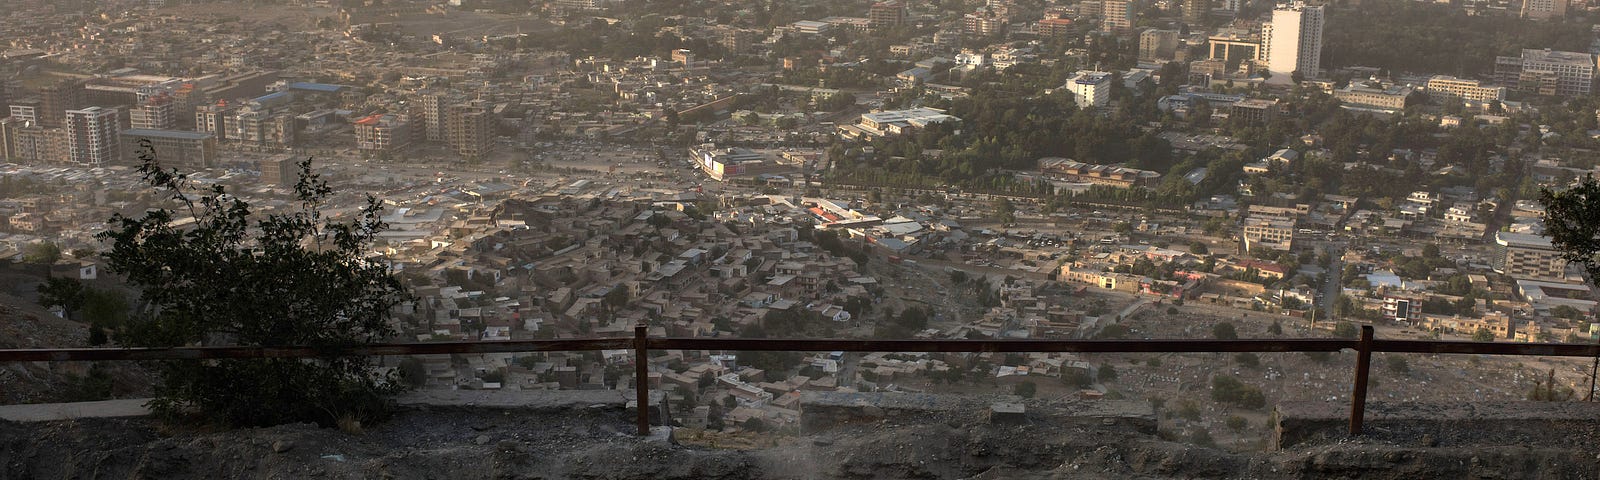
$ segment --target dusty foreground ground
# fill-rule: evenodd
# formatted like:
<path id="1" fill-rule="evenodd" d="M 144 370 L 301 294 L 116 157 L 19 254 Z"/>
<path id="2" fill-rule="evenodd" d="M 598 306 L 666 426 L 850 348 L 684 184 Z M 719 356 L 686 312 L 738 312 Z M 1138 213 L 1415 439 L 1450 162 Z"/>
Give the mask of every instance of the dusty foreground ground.
<path id="1" fill-rule="evenodd" d="M 1596 443 L 1584 438 L 1517 445 L 1490 445 L 1473 438 L 1424 439 L 1382 438 L 1336 441 L 1284 452 L 1239 454 L 1170 442 L 1126 427 L 1076 423 L 1032 412 L 1022 425 L 994 425 L 980 412 L 945 413 L 921 418 L 848 425 L 779 441 L 751 451 L 694 447 L 634 438 L 626 413 L 616 408 L 593 407 L 547 411 L 440 408 L 408 411 L 359 435 L 305 425 L 213 432 L 165 428 L 145 419 L 102 419 L 26 424 L 0 422 L 0 478 L 419 478 L 640 479 L 1117 478 L 1596 478 L 1594 448 L 1565 446 Z"/>

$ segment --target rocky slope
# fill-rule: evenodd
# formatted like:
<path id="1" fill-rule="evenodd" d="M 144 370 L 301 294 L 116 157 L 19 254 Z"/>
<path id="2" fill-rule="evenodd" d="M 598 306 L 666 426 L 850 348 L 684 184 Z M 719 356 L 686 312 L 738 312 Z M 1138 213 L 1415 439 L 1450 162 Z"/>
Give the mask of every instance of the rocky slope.
<path id="1" fill-rule="evenodd" d="M 357 434 L 305 425 L 225 431 L 164 427 L 146 419 L 96 419 L 32 424 L 0 423 L 0 478 L 438 478 L 599 479 L 848 479 L 917 478 L 1024 479 L 1037 478 L 1527 478 L 1596 478 L 1596 457 L 1592 447 L 1496 445 L 1463 439 L 1453 444 L 1423 444 L 1412 439 L 1377 435 L 1357 441 L 1341 440 L 1279 452 L 1233 453 L 1176 443 L 1118 425 L 1066 423 L 1033 412 L 1022 424 L 990 424 L 982 412 L 948 412 L 921 417 L 842 425 L 803 436 L 788 436 L 754 450 L 734 450 L 687 446 L 634 437 L 626 413 L 615 407 L 584 407 L 537 411 L 478 408 L 409 409 L 383 424 Z M 1593 438 L 1572 440 L 1574 445 L 1594 445 Z"/>

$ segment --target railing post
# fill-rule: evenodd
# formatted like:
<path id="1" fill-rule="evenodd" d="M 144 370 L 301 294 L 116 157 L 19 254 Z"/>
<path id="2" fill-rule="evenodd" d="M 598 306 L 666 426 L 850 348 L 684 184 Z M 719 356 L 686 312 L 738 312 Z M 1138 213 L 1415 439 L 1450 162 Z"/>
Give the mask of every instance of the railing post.
<path id="1" fill-rule="evenodd" d="M 649 408 L 647 337 L 647 326 L 643 324 L 635 325 L 635 337 L 636 393 L 637 410 L 636 408 L 638 435 L 643 436 L 650 435 Z"/>
<path id="2" fill-rule="evenodd" d="M 1353 436 L 1362 434 L 1370 364 L 1374 335 L 1374 326 L 1364 325 L 1361 329 L 1361 334 L 1358 346 L 1358 353 L 1353 390 L 1351 397 L 1351 412 L 1349 422 L 1349 433 Z"/>

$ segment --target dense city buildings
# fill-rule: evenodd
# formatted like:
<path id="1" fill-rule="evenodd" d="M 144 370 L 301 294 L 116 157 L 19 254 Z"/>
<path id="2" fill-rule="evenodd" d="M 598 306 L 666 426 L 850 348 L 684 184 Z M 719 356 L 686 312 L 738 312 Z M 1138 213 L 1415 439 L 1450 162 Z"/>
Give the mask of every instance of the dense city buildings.
<path id="1" fill-rule="evenodd" d="M 667 3 L 570 0 L 547 2 L 286 2 L 241 14 L 229 3 L 84 2 L 83 13 L 52 15 L 53 3 L 25 0 L 27 13 L 0 10 L 0 32 L 11 45 L 0 56 L 0 263 L 48 241 L 71 253 L 52 269 L 94 264 L 107 219 L 167 204 L 137 178 L 143 145 L 199 186 L 221 185 L 267 215 L 292 212 L 299 161 L 332 186 L 326 212 L 345 220 L 372 194 L 382 200 L 387 228 L 364 254 L 392 269 L 418 298 L 395 311 L 396 342 L 623 337 L 642 324 L 652 336 L 975 339 L 1181 338 L 1207 336 L 1224 320 L 1250 336 L 1329 336 L 1359 324 L 1379 327 L 1384 338 L 1481 338 L 1497 341 L 1592 342 L 1599 336 L 1588 279 L 1566 267 L 1546 232 L 1542 191 L 1561 192 L 1593 172 L 1600 139 L 1592 88 L 1596 39 L 1585 6 L 1547 2 L 1447 4 L 1390 0 L 1246 5 L 1238 0 L 1031 2 L 710 2 L 682 12 Z M 418 389 L 447 391 L 626 390 L 643 381 L 670 400 L 672 423 L 754 439 L 796 431 L 804 396 L 821 392 L 949 392 L 1036 382 L 1041 399 L 1194 401 L 1200 419 L 1175 423 L 1183 436 L 1216 435 L 1218 444 L 1254 448 L 1263 412 L 1170 393 L 1228 373 L 1262 386 L 1269 401 L 1328 399 L 1308 386 L 1331 366 L 1311 357 L 1253 358 L 1114 357 L 1101 353 L 776 354 L 685 350 L 656 352 L 643 366 L 616 352 L 546 352 L 405 356 L 393 362 Z M 1398 402 L 1430 394 L 1441 383 L 1476 379 L 1464 360 L 1407 357 L 1441 367 L 1384 384 Z M 1415 32 L 1373 35 L 1376 11 L 1429 23 Z M 1536 375 L 1505 368 L 1495 398 L 1521 398 Z"/>

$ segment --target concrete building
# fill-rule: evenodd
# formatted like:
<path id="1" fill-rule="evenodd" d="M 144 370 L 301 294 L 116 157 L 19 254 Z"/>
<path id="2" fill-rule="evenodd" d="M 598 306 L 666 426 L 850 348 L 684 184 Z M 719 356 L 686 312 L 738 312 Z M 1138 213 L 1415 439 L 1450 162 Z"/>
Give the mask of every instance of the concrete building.
<path id="1" fill-rule="evenodd" d="M 38 116 L 39 124 L 46 128 L 58 128 L 65 126 L 66 111 L 80 108 L 85 105 L 83 84 L 82 80 L 62 79 L 40 88 L 39 93 L 40 102 Z"/>
<path id="2" fill-rule="evenodd" d="M 130 129 L 120 133 L 120 147 L 123 164 L 137 165 L 143 160 L 138 157 L 142 152 L 141 144 L 146 141 L 153 149 L 157 161 L 164 167 L 179 167 L 185 169 L 199 169 L 213 167 L 216 163 L 217 148 L 215 135 L 209 133 L 166 130 Z"/>
<path id="3" fill-rule="evenodd" d="M 1034 29 L 1036 34 L 1042 37 L 1048 37 L 1053 38 L 1066 36 L 1075 33 L 1073 20 L 1067 18 L 1047 17 L 1036 22 Z"/>
<path id="4" fill-rule="evenodd" d="M 296 158 L 292 155 L 286 154 L 259 161 L 258 168 L 261 173 L 260 179 L 262 183 L 278 186 L 292 185 L 298 180 Z"/>
<path id="5" fill-rule="evenodd" d="M 869 9 L 868 15 L 869 31 L 878 32 L 897 27 L 905 23 L 906 15 L 906 7 L 900 0 L 888 0 L 874 3 Z"/>
<path id="6" fill-rule="evenodd" d="M 1141 186 L 1156 186 L 1162 174 L 1155 172 L 1114 166 L 1089 164 L 1058 157 L 1045 157 L 1038 161 L 1041 175 L 1049 179 L 1075 183 L 1085 183 L 1122 188 Z"/>
<path id="7" fill-rule="evenodd" d="M 1079 71 L 1076 75 L 1068 80 L 1066 86 L 1072 93 L 1079 107 L 1085 109 L 1103 107 L 1109 103 L 1109 94 L 1112 87 L 1112 76 L 1109 72 L 1086 71 Z"/>
<path id="8" fill-rule="evenodd" d="M 462 157 L 470 159 L 478 159 L 484 157 L 492 150 L 494 125 L 490 118 L 491 112 L 481 101 L 465 104 L 449 106 L 446 119 L 446 138 L 449 145 Z"/>
<path id="9" fill-rule="evenodd" d="M 424 140 L 431 142 L 444 142 L 446 138 L 445 125 L 446 105 L 451 103 L 442 92 L 424 93 L 418 97 L 422 112 Z"/>
<path id="10" fill-rule="evenodd" d="M 168 95 L 158 95 L 147 98 L 143 101 L 130 112 L 131 125 L 133 129 L 158 130 L 172 130 L 177 128 L 177 105 L 172 97 Z"/>
<path id="11" fill-rule="evenodd" d="M 1553 19 L 1558 19 L 1566 16 L 1568 8 L 1568 0 L 1522 0 L 1520 15 L 1524 18 L 1544 20 Z"/>
<path id="12" fill-rule="evenodd" d="M 228 130 L 229 119 L 233 114 L 235 108 L 225 102 L 219 102 L 215 104 L 197 106 L 195 113 L 195 131 L 210 133 L 217 138 L 224 138 Z"/>
<path id="13" fill-rule="evenodd" d="M 952 122 L 958 123 L 962 120 L 936 109 L 919 107 L 905 110 L 882 111 L 863 114 L 855 125 L 843 125 L 839 127 L 841 135 L 850 138 L 871 138 L 889 136 L 897 136 L 933 124 Z"/>
<path id="14" fill-rule="evenodd" d="M 1519 278 L 1550 279 L 1565 280 L 1566 261 L 1559 252 L 1555 250 L 1549 238 L 1538 235 L 1497 232 L 1495 239 L 1494 251 L 1490 258 L 1491 267 L 1495 272 Z"/>
<path id="15" fill-rule="evenodd" d="M 1255 251 L 1259 249 L 1284 250 L 1292 250 L 1295 231 L 1295 222 L 1291 219 L 1273 216 L 1253 216 L 1244 220 L 1244 225 L 1241 236 L 1241 241 L 1246 251 Z"/>
<path id="16" fill-rule="evenodd" d="M 1004 33 L 1008 19 L 992 12 L 965 13 L 962 20 L 962 34 L 969 37 L 984 37 Z"/>
<path id="17" fill-rule="evenodd" d="M 67 146 L 65 130 L 60 128 L 48 129 L 34 122 L 27 122 L 12 118 L 0 119 L 0 158 L 24 163 L 41 164 L 65 163 L 67 159 Z"/>
<path id="18" fill-rule="evenodd" d="M 388 114 L 374 114 L 354 122 L 354 128 L 357 148 L 365 152 L 378 153 L 383 154 L 396 152 L 408 146 L 411 140 L 411 130 L 409 121 L 403 116 Z"/>
<path id="19" fill-rule="evenodd" d="M 1182 4 L 1183 22 L 1189 25 L 1202 25 L 1209 14 L 1211 8 L 1209 0 L 1184 0 Z"/>
<path id="20" fill-rule="evenodd" d="M 1101 3 L 1102 9 L 1102 31 L 1109 33 L 1118 34 L 1128 33 L 1133 27 L 1135 13 L 1131 0 L 1105 0 Z"/>
<path id="21" fill-rule="evenodd" d="M 8 106 L 9 113 L 9 117 L 15 120 L 37 124 L 40 120 L 39 111 L 39 107 L 35 101 L 31 103 L 21 103 Z"/>
<path id="22" fill-rule="evenodd" d="M 1369 86 L 1352 83 L 1344 88 L 1336 90 L 1333 96 L 1346 106 L 1389 111 L 1397 111 L 1405 108 L 1409 97 L 1414 90 L 1410 85 L 1374 86 Z"/>
<path id="23" fill-rule="evenodd" d="M 1229 106 L 1229 119 L 1237 119 L 1248 124 L 1257 125 L 1264 124 L 1276 118 L 1279 111 L 1279 99 L 1244 99 Z"/>
<path id="24" fill-rule="evenodd" d="M 1306 5 L 1301 1 L 1275 8 L 1272 13 L 1272 20 L 1262 27 L 1262 59 L 1266 64 L 1270 83 L 1281 84 L 1292 83 L 1293 72 L 1300 72 L 1303 77 L 1310 78 L 1318 75 L 1320 68 L 1320 57 L 1325 19 L 1323 7 Z"/>
<path id="25" fill-rule="evenodd" d="M 1229 62 L 1256 61 L 1262 58 L 1260 37 L 1251 33 L 1246 29 L 1221 29 L 1217 34 L 1208 37 L 1208 58 L 1223 60 Z"/>
<path id="26" fill-rule="evenodd" d="M 1140 33 L 1139 51 L 1138 60 L 1152 62 L 1174 61 L 1179 45 L 1179 31 L 1173 30 L 1150 29 Z"/>
<path id="27" fill-rule="evenodd" d="M 1597 63 L 1594 55 L 1585 53 L 1532 49 L 1523 49 L 1520 56 L 1501 56 L 1496 58 L 1495 74 L 1497 82 L 1520 91 L 1550 96 L 1581 96 L 1590 94 Z"/>
<path id="28" fill-rule="evenodd" d="M 120 145 L 118 135 L 119 116 L 117 110 L 94 106 L 83 109 L 66 111 L 65 121 L 69 145 L 69 162 L 86 166 L 109 166 L 120 160 Z"/>
<path id="29" fill-rule="evenodd" d="M 1435 75 L 1428 80 L 1424 87 L 1424 91 L 1435 101 L 1466 100 L 1482 102 L 1497 101 L 1505 101 L 1506 87 L 1486 86 L 1476 80 L 1467 80 L 1445 75 Z"/>

